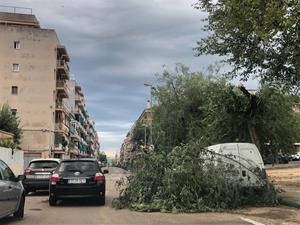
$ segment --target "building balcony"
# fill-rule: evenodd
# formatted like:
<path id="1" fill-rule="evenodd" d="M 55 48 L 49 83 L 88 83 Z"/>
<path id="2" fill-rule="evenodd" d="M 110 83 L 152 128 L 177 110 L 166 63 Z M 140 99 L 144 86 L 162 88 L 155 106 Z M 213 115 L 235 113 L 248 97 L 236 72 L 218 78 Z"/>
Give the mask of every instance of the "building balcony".
<path id="1" fill-rule="evenodd" d="M 85 101 L 83 95 L 76 94 L 75 97 L 75 102 L 78 106 L 83 107 L 84 107 L 85 103 Z"/>
<path id="2" fill-rule="evenodd" d="M 66 105 L 64 103 L 60 102 L 56 102 L 56 108 L 55 108 L 57 112 L 60 112 L 66 114 L 64 115 L 68 115 L 70 112 L 70 111 Z"/>
<path id="3" fill-rule="evenodd" d="M 60 122 L 61 123 L 55 123 L 55 132 L 59 133 L 63 133 L 64 134 L 67 136 L 68 136 L 69 130 L 69 129 L 64 123 Z"/>
<path id="4" fill-rule="evenodd" d="M 72 134 L 71 135 L 71 139 L 75 141 L 81 141 L 81 137 L 76 133 Z"/>
<path id="5" fill-rule="evenodd" d="M 56 89 L 58 93 L 61 97 L 62 98 L 68 98 L 69 94 L 68 96 L 69 90 L 65 81 L 63 80 L 57 80 L 56 85 Z"/>
<path id="6" fill-rule="evenodd" d="M 57 48 L 57 58 L 62 59 L 63 59 L 68 62 L 70 61 L 70 59 L 66 49 L 65 46 L 61 45 L 58 45 Z"/>
<path id="7" fill-rule="evenodd" d="M 66 61 L 64 60 L 57 60 L 57 65 L 56 69 L 58 74 L 60 74 L 61 78 L 64 79 L 69 80 L 69 67 Z"/>

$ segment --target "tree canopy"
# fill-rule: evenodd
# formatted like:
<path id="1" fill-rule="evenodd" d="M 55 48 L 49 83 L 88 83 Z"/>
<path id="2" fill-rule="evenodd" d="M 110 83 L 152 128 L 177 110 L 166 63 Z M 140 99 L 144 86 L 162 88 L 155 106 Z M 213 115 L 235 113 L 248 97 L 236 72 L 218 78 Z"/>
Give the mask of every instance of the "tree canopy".
<path id="1" fill-rule="evenodd" d="M 216 54 L 221 56 L 225 56 L 225 61 L 229 63 L 233 68 L 229 76 L 240 76 L 245 80 L 252 76 L 260 78 L 262 82 L 267 82 L 298 94 L 300 90 L 300 37 L 299 33 L 300 27 L 300 5 L 298 0 L 220 0 L 216 1 L 212 0 L 199 0 L 195 7 L 208 13 L 207 23 L 203 30 L 208 31 L 208 36 L 199 41 L 196 50 L 199 55 L 204 54 Z"/>
<path id="2" fill-rule="evenodd" d="M 107 163 L 107 157 L 105 153 L 106 152 L 101 151 L 103 152 L 99 152 L 98 157 L 97 155 L 98 160 L 102 163 Z"/>
<path id="3" fill-rule="evenodd" d="M 159 85 L 152 91 L 157 103 L 154 108 L 154 115 L 153 128 L 155 151 L 144 155 L 133 164 L 134 175 L 130 177 L 121 192 L 119 200 L 114 202 L 115 207 L 128 207 L 135 210 L 148 211 L 166 211 L 179 212 L 186 211 L 190 212 L 201 211 L 219 210 L 260 203 L 265 204 L 273 204 L 278 201 L 272 185 L 267 184 L 260 192 L 249 192 L 227 179 L 229 169 L 220 161 L 220 166 L 215 164 L 207 164 L 207 151 L 205 147 L 214 144 L 233 142 L 252 142 L 251 134 L 253 129 L 263 146 L 260 150 L 265 153 L 264 143 L 275 146 L 277 149 L 288 150 L 299 137 L 300 122 L 292 111 L 294 97 L 283 93 L 268 86 L 261 86 L 257 92 L 249 94 L 251 98 L 244 93 L 242 88 L 234 85 L 224 78 L 217 77 L 212 73 L 208 75 L 204 73 L 190 71 L 188 67 L 178 63 L 174 71 L 164 70 L 158 79 Z M 257 108 L 253 110 L 253 103 L 251 99 L 255 99 Z M 120 185 L 124 184 L 121 180 Z"/>
<path id="4" fill-rule="evenodd" d="M 271 143 L 283 151 L 291 150 L 293 144 L 299 140 L 300 122 L 293 110 L 293 106 L 298 100 L 292 96 L 284 93 L 270 86 L 262 85 L 253 95 L 257 100 L 257 109 L 254 110 L 251 100 L 242 92 L 240 88 L 232 84 L 224 78 L 217 77 L 212 75 L 207 76 L 199 72 L 191 72 L 186 66 L 178 64 L 174 72 L 165 70 L 159 78 L 160 82 L 154 94 L 159 103 L 155 108 L 154 132 L 156 148 L 165 150 L 174 148 L 182 143 L 186 144 L 193 141 L 201 140 L 203 144 L 208 145 L 227 142 L 253 142 L 251 129 L 255 129 L 256 134 L 262 146 L 261 152 L 264 152 L 264 144 Z"/>

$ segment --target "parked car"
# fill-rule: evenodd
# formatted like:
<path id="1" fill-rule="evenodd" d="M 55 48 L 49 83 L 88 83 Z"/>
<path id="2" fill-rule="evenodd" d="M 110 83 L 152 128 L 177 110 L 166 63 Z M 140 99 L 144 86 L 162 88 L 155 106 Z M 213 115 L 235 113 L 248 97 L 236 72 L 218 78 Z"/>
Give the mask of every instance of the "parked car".
<path id="1" fill-rule="evenodd" d="M 24 174 L 23 185 L 25 189 L 25 193 L 27 194 L 30 192 L 34 192 L 38 190 L 49 190 L 49 180 L 52 173 L 56 168 L 59 165 L 60 159 L 50 158 L 48 159 L 34 159 L 30 161 L 29 166 L 25 169 Z"/>
<path id="2" fill-rule="evenodd" d="M 297 153 L 292 155 L 291 156 L 291 160 L 294 161 L 299 161 L 300 159 L 300 152 Z"/>
<path id="3" fill-rule="evenodd" d="M 105 205 L 105 178 L 104 174 L 108 173 L 107 169 L 102 171 L 96 159 L 70 159 L 68 160 L 62 160 L 59 165 L 53 173 L 50 179 L 49 204 L 51 206 L 56 205 L 57 200 L 60 200 L 72 198 L 89 198 L 96 199 L 100 205 Z"/>
<path id="4" fill-rule="evenodd" d="M 241 185 L 245 187 L 259 187 L 263 186 L 266 182 L 267 177 L 266 174 L 263 161 L 260 153 L 256 145 L 249 143 L 222 143 L 224 144 L 219 144 L 208 147 L 208 150 L 216 155 L 216 161 L 221 160 L 228 168 L 228 178 L 238 182 Z"/>
<path id="5" fill-rule="evenodd" d="M 2 218 L 8 216 L 12 214 L 17 218 L 19 219 L 23 218 L 24 214 L 25 198 L 25 192 L 22 183 L 20 182 L 21 178 L 21 176 L 17 178 L 12 171 L 7 165 L 6 163 L 1 160 L 0 161 L 0 218 Z"/>
<path id="6" fill-rule="evenodd" d="M 292 159 L 292 157 L 291 156 L 287 154 L 283 154 L 279 153 L 277 156 L 276 160 L 274 162 L 274 158 L 272 154 L 270 154 L 263 159 L 265 165 L 266 164 L 271 164 L 275 163 L 282 164 L 288 164 Z"/>

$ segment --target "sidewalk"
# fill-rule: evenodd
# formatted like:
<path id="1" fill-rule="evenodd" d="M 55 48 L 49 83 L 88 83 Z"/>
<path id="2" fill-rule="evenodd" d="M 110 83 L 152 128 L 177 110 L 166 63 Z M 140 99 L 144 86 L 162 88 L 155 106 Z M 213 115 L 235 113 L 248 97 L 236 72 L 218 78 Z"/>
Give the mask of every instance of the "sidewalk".
<path id="1" fill-rule="evenodd" d="M 294 164 L 279 165 L 272 167 L 266 168 L 266 170 L 270 180 L 273 181 L 277 188 L 278 186 L 279 190 L 283 190 L 279 193 L 279 197 L 281 198 L 281 203 L 284 205 L 300 208 L 300 164 L 298 163 L 292 163 Z"/>
<path id="2" fill-rule="evenodd" d="M 298 187 L 291 187 L 285 186 L 281 186 L 279 187 L 283 190 L 279 195 L 281 199 L 281 203 L 284 205 L 285 205 L 298 208 L 300 209 L 300 188 Z"/>

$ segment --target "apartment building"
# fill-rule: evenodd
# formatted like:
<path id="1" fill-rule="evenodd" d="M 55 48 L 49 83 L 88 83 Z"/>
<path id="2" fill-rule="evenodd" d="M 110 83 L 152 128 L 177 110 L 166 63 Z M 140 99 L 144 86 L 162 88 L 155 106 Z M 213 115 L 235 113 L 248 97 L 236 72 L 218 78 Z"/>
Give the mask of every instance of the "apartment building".
<path id="1" fill-rule="evenodd" d="M 81 86 L 74 80 L 67 81 L 69 89 L 69 98 L 64 100 L 65 105 L 68 105 L 70 109 L 69 115 L 71 115 L 70 126 L 70 143 L 69 148 L 71 157 L 79 155 L 85 157 L 96 156 L 97 152 L 99 152 L 100 148 L 99 139 L 97 133 L 95 129 L 95 125 L 94 121 L 90 117 L 88 111 L 86 110 L 85 99 Z"/>
<path id="2" fill-rule="evenodd" d="M 136 140 L 134 140 L 134 135 L 137 130 L 142 128 L 145 129 L 144 134 L 146 139 L 147 133 L 146 128 L 151 126 L 150 125 L 153 121 L 154 115 L 152 110 L 149 105 L 147 108 L 143 110 L 143 111 L 139 117 L 132 126 L 126 136 L 121 146 L 120 153 L 119 163 L 123 166 L 135 159 L 141 156 L 141 150 L 137 144 Z M 147 148 L 152 148 L 149 146 L 153 144 L 149 142 L 151 141 L 150 140 L 144 140 L 144 142 L 149 147 Z M 150 136 L 149 133 L 148 136 Z"/>
<path id="3" fill-rule="evenodd" d="M 68 64 L 70 59 L 65 46 L 60 43 L 55 30 L 49 29 L 41 28 L 39 23 L 36 17 L 30 13 L 26 14 L 4 12 L 0 12 L 0 104 L 8 103 L 13 111 L 21 120 L 21 125 L 23 132 L 21 143 L 21 147 L 24 151 L 25 155 L 28 160 L 42 156 L 48 156 L 60 158 L 75 156 L 87 156 L 95 154 L 73 149 L 73 138 L 76 128 L 72 125 L 76 119 L 76 114 L 71 107 L 76 108 L 77 103 L 82 105 L 82 102 L 77 102 L 75 95 L 75 91 L 77 87 L 68 86 L 70 79 L 70 70 Z M 86 148 L 91 149 L 84 139 L 82 143 L 86 144 Z M 83 130 L 86 127 L 81 128 L 83 133 L 88 132 Z M 87 111 L 82 109 L 81 112 L 84 113 Z"/>

